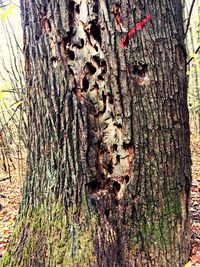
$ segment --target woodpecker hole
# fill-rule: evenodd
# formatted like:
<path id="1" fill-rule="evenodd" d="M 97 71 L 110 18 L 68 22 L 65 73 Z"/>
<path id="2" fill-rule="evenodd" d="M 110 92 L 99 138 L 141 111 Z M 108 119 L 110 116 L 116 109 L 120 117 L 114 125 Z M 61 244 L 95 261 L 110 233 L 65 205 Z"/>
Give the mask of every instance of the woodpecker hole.
<path id="1" fill-rule="evenodd" d="M 97 193 L 101 188 L 101 183 L 98 181 L 94 180 L 90 182 L 86 185 L 87 187 L 88 193 L 91 194 Z"/>
<path id="2" fill-rule="evenodd" d="M 120 155 L 117 155 L 116 158 L 117 163 L 121 162 L 120 161 Z"/>
<path id="3" fill-rule="evenodd" d="M 125 150 L 129 150 L 127 149 L 133 148 L 133 147 L 132 143 L 127 143 L 123 142 L 123 145 L 122 145 Z"/>
<path id="4" fill-rule="evenodd" d="M 75 9 L 76 13 L 80 14 L 80 6 L 81 5 L 77 4 Z"/>
<path id="5" fill-rule="evenodd" d="M 69 13 L 74 12 L 75 8 L 75 1 L 70 1 L 68 5 L 68 9 Z"/>
<path id="6" fill-rule="evenodd" d="M 102 99 L 105 104 L 106 102 L 107 96 L 105 94 L 103 90 L 102 93 Z"/>
<path id="7" fill-rule="evenodd" d="M 117 151 L 118 145 L 117 144 L 113 144 L 113 148 L 116 152 Z"/>
<path id="8" fill-rule="evenodd" d="M 102 75 L 98 75 L 98 79 L 104 81 L 104 79 Z"/>
<path id="9" fill-rule="evenodd" d="M 85 75 L 82 81 L 82 87 L 83 91 L 87 91 L 87 90 L 89 87 L 89 82 L 86 76 Z"/>
<path id="10" fill-rule="evenodd" d="M 92 20 L 91 23 L 90 33 L 97 42 L 101 45 L 102 40 L 101 37 L 100 26 L 98 25 L 96 20 Z"/>
<path id="11" fill-rule="evenodd" d="M 68 49 L 67 50 L 67 54 L 70 60 L 74 60 L 75 58 L 75 54 L 72 50 Z"/>
<path id="12" fill-rule="evenodd" d="M 95 44 L 94 46 L 94 50 L 95 48 L 96 52 L 98 52 L 98 48 Z"/>
<path id="13" fill-rule="evenodd" d="M 122 129 L 122 125 L 119 123 L 115 122 L 114 125 L 115 126 L 120 129 Z"/>
<path id="14" fill-rule="evenodd" d="M 102 74 L 106 74 L 107 72 L 107 64 L 105 60 L 104 59 L 101 63 L 101 67 L 103 68 L 102 73 Z"/>
<path id="15" fill-rule="evenodd" d="M 143 64 L 139 63 L 139 64 L 134 66 L 133 69 L 133 74 L 138 77 L 142 77 L 141 78 L 145 76 L 146 75 L 148 70 L 148 66 L 147 64 Z"/>
<path id="16" fill-rule="evenodd" d="M 86 72 L 87 70 L 90 74 L 94 74 L 96 72 L 96 68 L 91 64 L 93 63 L 87 62 L 85 66 Z"/>
<path id="17" fill-rule="evenodd" d="M 130 179 L 128 175 L 124 176 L 123 177 L 126 183 L 128 183 Z"/>
<path id="18" fill-rule="evenodd" d="M 93 7 L 93 12 L 97 14 L 98 14 L 99 9 L 99 5 L 98 2 L 95 2 L 94 6 Z"/>
<path id="19" fill-rule="evenodd" d="M 111 174 L 113 173 L 113 167 L 111 161 L 107 166 L 108 173 Z"/>
<path id="20" fill-rule="evenodd" d="M 100 66 L 100 58 L 97 56 L 93 56 L 93 59 L 98 66 Z"/>
<path id="21" fill-rule="evenodd" d="M 113 191 L 116 196 L 120 190 L 121 186 L 120 183 L 119 183 L 116 181 L 114 181 L 113 184 Z"/>
<path id="22" fill-rule="evenodd" d="M 110 214 L 110 209 L 106 209 L 105 211 L 105 215 L 107 219 L 109 218 Z"/>

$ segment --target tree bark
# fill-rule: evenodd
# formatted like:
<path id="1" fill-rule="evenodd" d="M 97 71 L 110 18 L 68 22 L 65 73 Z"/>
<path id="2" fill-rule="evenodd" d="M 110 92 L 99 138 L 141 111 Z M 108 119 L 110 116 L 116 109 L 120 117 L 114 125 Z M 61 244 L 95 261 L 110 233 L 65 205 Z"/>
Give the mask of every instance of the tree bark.
<path id="1" fill-rule="evenodd" d="M 26 100 L 29 130 L 28 135 L 28 150 L 27 171 L 18 221 L 7 252 L 2 260 L 2 266 L 53 266 L 141 267 L 182 266 L 187 262 L 189 253 L 189 218 L 188 207 L 191 181 L 187 95 L 186 65 L 181 0 L 146 1 L 140 0 L 115 2 L 104 0 L 100 1 L 38 0 L 33 1 L 21 0 L 22 22 L 24 30 L 24 46 L 27 92 Z M 152 17 L 130 37 L 125 40 L 124 48 L 118 44 L 131 28 L 148 15 Z"/>

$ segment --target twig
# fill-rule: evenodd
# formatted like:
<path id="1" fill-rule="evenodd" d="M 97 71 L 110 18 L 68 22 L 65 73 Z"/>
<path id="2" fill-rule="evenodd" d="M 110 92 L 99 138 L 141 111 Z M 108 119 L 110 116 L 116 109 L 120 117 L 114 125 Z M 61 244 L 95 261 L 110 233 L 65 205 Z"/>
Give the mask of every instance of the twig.
<path id="1" fill-rule="evenodd" d="M 189 94 L 195 97 L 195 98 L 199 98 L 200 97 L 189 92 L 187 93 Z"/>
<path id="2" fill-rule="evenodd" d="M 191 15 L 193 10 L 194 4 L 196 0 L 193 0 L 193 1 L 190 8 L 188 20 L 186 28 L 186 31 L 184 36 L 186 37 L 190 24 Z"/>
<path id="3" fill-rule="evenodd" d="M 12 2 L 11 0 L 8 4 L 3 4 L 3 2 L 0 6 L 0 8 L 4 8 L 9 6 Z"/>
<path id="4" fill-rule="evenodd" d="M 6 177 L 0 180 L 0 182 L 10 179 L 11 181 L 11 176 L 7 177 Z"/>
<path id="5" fill-rule="evenodd" d="M 188 66 L 189 64 L 194 58 L 195 57 L 191 57 L 187 63 Z M 200 45 L 195 52 L 195 54 L 198 53 L 199 49 L 200 51 Z"/>

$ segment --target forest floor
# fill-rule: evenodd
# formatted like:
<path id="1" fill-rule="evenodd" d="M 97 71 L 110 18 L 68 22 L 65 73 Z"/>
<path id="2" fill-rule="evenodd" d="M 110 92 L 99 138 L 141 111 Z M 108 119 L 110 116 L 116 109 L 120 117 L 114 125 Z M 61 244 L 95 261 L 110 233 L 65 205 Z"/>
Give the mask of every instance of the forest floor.
<path id="1" fill-rule="evenodd" d="M 11 171 L 11 180 L 6 178 L 9 176 L 1 167 L 2 167 L 2 163 L 0 160 L 0 258 L 3 255 L 9 242 L 9 238 L 13 230 L 14 223 L 15 223 L 18 210 L 21 198 L 22 186 L 22 175 L 19 171 L 19 165 L 17 160 L 13 158 L 13 162 L 16 169 L 12 168 Z"/>
<path id="2" fill-rule="evenodd" d="M 195 134 L 191 135 L 191 142 L 192 162 L 193 162 L 192 169 L 192 184 L 190 201 L 191 219 L 192 217 L 191 224 L 192 235 L 191 250 L 191 257 L 190 261 L 187 265 L 187 267 L 195 266 L 196 267 L 200 267 L 200 135 L 193 135 Z"/>
<path id="3" fill-rule="evenodd" d="M 9 238 L 12 233 L 21 197 L 22 185 L 22 175 L 19 175 L 19 170 L 17 162 L 15 163 L 16 169 L 13 169 L 11 173 L 12 178 L 11 181 L 8 179 L 1 181 L 3 179 L 8 175 L 0 169 L 0 258 L 5 252 L 7 246 L 9 242 Z M 191 192 L 191 229 L 192 233 L 191 250 L 191 257 L 189 262 L 184 267 L 200 267 L 200 135 L 196 135 L 192 134 L 191 137 L 191 147 L 193 164 L 192 167 L 192 174 L 193 178 Z"/>

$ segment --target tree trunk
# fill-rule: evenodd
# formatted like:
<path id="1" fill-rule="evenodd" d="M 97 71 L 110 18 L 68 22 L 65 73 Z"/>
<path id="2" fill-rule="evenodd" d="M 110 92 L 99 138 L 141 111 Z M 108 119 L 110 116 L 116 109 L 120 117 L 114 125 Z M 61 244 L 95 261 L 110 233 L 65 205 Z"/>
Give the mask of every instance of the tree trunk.
<path id="1" fill-rule="evenodd" d="M 76 267 L 93 266 L 101 267 L 180 266 L 187 262 L 189 251 L 189 222 L 188 205 L 191 183 L 187 97 L 186 65 L 181 0 L 147 1 L 140 0 L 116 2 L 104 0 L 100 1 L 38 0 L 33 1 L 21 0 L 22 19 L 24 30 L 24 47 L 27 89 L 26 103 L 29 127 L 27 173 L 19 216 L 9 248 L 2 261 L 2 266 Z M 118 45 L 130 29 L 146 17 L 144 25 L 139 24 L 135 33 L 123 39 L 123 45 Z"/>

